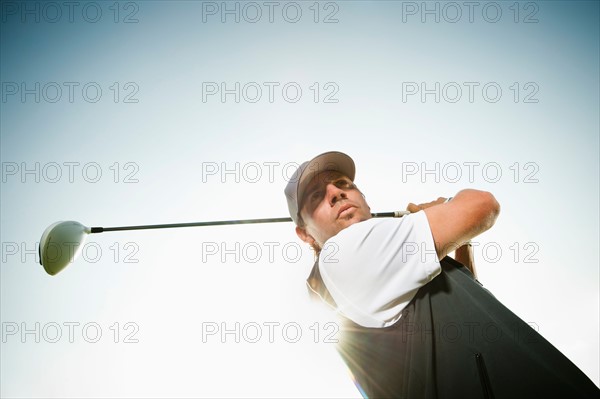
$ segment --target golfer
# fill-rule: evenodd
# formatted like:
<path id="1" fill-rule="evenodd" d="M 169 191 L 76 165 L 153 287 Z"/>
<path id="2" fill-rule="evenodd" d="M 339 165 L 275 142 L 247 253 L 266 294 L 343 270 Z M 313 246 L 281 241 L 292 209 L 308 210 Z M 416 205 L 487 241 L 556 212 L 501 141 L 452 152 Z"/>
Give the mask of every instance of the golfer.
<path id="1" fill-rule="evenodd" d="M 327 152 L 301 164 L 285 188 L 290 215 L 295 223 L 297 236 L 315 250 L 317 259 L 307 282 L 310 290 L 339 312 L 343 325 L 338 350 L 353 376 L 356 386 L 364 397 L 429 398 L 599 398 L 599 389 L 578 368 L 527 324 L 496 300 L 475 278 L 468 244 L 470 240 L 492 227 L 500 211 L 500 206 L 491 193 L 475 190 L 461 190 L 450 200 L 444 198 L 425 204 L 407 206 L 411 214 L 400 218 L 373 218 L 364 196 L 354 183 L 356 165 L 348 155 L 338 152 Z M 457 260 L 446 256 L 455 250 Z"/>

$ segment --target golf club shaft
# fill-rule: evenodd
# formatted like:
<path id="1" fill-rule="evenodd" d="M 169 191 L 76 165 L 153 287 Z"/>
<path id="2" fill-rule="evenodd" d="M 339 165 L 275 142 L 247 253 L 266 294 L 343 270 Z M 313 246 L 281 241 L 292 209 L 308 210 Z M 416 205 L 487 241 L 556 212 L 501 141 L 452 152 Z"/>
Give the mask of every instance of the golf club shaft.
<path id="1" fill-rule="evenodd" d="M 266 223 L 289 222 L 293 220 L 289 217 L 282 218 L 253 219 L 239 220 L 217 221 L 170 224 L 147 225 L 114 227 L 91 227 L 91 233 L 99 233 L 111 231 L 137 230 L 170 228 L 189 227 L 217 226 L 222 225 L 251 224 Z M 401 217 L 411 212 L 403 211 L 397 211 L 393 212 L 371 213 L 372 217 Z"/>

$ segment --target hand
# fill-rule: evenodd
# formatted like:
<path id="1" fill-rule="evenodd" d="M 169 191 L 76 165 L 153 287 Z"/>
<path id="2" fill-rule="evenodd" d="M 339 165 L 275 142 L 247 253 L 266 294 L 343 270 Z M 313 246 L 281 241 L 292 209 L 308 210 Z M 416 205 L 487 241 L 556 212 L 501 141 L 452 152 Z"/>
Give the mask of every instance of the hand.
<path id="1" fill-rule="evenodd" d="M 447 198 L 441 197 L 440 196 L 437 200 L 427 203 L 425 203 L 417 205 L 413 203 L 409 203 L 406 209 L 408 211 L 412 213 L 414 213 L 436 205 L 442 204 L 446 202 Z"/>

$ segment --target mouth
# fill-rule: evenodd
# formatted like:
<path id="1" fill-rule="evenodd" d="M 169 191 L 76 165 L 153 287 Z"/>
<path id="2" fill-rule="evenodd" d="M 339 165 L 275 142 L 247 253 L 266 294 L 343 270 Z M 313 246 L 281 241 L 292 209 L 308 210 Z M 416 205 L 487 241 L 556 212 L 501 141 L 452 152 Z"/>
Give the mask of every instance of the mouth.
<path id="1" fill-rule="evenodd" d="M 354 205 L 347 204 L 342 206 L 341 206 L 338 212 L 338 218 L 346 216 L 348 213 L 352 212 L 351 209 L 356 207 L 352 206 Z"/>

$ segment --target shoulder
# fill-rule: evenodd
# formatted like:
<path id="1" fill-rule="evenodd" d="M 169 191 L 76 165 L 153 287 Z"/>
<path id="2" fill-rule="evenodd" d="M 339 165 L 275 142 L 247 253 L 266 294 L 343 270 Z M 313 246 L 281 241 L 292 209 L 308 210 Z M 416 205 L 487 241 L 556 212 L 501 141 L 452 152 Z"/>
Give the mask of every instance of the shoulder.
<path id="1" fill-rule="evenodd" d="M 407 240 L 426 241 L 431 237 L 431 231 L 425 213 L 421 211 L 401 218 L 373 218 L 350 226 L 329 239 L 324 245 L 323 248 L 325 255 L 335 250 L 344 252 L 351 256 L 358 251 L 380 250 L 390 244 L 398 245 L 407 242 Z"/>
<path id="2" fill-rule="evenodd" d="M 319 268 L 322 279 L 342 313 L 359 324 L 368 327 L 380 327 L 389 325 L 399 318 L 399 313 L 418 289 L 439 274 L 440 268 L 426 216 L 422 211 L 399 219 L 372 219 L 352 225 L 327 241 L 319 257 Z"/>
<path id="3" fill-rule="evenodd" d="M 370 219 L 350 226 L 325 242 L 319 258 L 319 267 L 322 273 L 336 280 L 343 281 L 353 280 L 353 284 L 359 283 L 361 279 L 369 280 L 394 273 L 409 266 L 420 265 L 428 265 L 425 269 L 432 276 L 439 267 L 439 260 L 436 253 L 430 228 L 424 212 L 418 212 L 401 218 Z"/>

